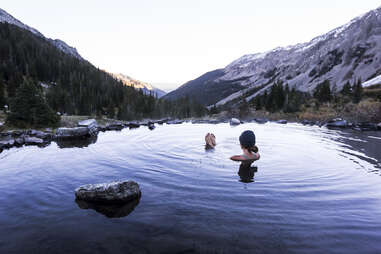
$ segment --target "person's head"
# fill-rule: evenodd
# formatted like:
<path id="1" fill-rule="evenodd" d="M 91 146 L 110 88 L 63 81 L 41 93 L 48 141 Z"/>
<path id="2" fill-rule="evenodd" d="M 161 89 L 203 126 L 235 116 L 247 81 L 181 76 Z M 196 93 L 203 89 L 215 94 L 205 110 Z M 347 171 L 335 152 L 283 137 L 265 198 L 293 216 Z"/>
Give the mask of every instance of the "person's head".
<path id="1" fill-rule="evenodd" d="M 215 145 L 216 147 L 216 139 L 214 134 L 212 133 L 207 133 L 205 137 L 205 141 L 207 146 L 209 146 L 213 148 Z"/>
<path id="2" fill-rule="evenodd" d="M 242 148 L 246 149 L 249 151 L 254 152 L 258 152 L 258 149 L 256 145 L 255 146 L 256 140 L 256 138 L 254 132 L 250 130 L 246 130 L 240 135 L 239 140 Z"/>

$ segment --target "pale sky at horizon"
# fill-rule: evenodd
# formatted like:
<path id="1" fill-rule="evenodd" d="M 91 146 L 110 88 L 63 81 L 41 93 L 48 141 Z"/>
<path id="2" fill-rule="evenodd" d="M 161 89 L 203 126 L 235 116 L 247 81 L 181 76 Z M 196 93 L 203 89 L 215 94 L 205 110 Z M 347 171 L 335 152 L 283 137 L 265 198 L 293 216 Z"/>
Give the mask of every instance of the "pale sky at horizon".
<path id="1" fill-rule="evenodd" d="M 88 0 L 67 0 L 60 3 L 44 0 L 25 1 L 11 0 L 2 0 L 0 7 L 24 23 L 35 28 L 49 38 L 59 38 L 77 49 L 82 56 L 96 66 L 111 72 L 123 73 L 137 79 L 148 82 L 164 90 L 171 90 L 209 71 L 224 67 L 242 55 L 266 51 L 281 46 L 285 46 L 308 41 L 317 36 L 333 29 L 370 10 L 380 6 L 381 2 L 374 0 L 359 1 L 349 0 L 327 0 L 313 1 L 293 0 L 283 1 L 269 0 L 265 1 L 249 0 L 226 1 L 222 0 L 162 0 L 158 1 L 152 0 L 116 0 L 112 1 Z"/>

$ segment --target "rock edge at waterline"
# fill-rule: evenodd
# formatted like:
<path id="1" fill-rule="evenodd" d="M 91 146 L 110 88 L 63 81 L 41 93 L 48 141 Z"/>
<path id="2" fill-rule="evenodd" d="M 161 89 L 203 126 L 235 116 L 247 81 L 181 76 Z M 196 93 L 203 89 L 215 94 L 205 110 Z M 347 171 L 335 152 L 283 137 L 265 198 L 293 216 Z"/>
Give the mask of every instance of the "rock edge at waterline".
<path id="1" fill-rule="evenodd" d="M 81 200 L 89 202 L 110 204 L 125 203 L 138 198 L 141 196 L 141 192 L 139 186 L 136 182 L 129 180 L 124 181 L 116 181 L 107 183 L 95 184 L 89 184 L 81 186 L 75 190 L 75 196 L 77 200 Z"/>

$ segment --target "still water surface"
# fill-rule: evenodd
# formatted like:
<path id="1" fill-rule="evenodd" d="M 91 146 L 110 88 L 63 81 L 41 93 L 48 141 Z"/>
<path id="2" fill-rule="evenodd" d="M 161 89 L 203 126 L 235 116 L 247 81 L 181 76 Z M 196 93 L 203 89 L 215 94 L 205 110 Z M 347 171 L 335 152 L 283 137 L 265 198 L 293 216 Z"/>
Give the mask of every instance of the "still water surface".
<path id="1" fill-rule="evenodd" d="M 232 127 L 227 124 L 188 124 L 159 126 L 153 131 L 143 128 L 114 132 L 100 133 L 97 142 L 86 147 L 61 148 L 55 143 L 45 148 L 27 147 L 5 151 L 0 154 L 0 253 L 252 253 L 381 253 L 381 134 L 376 132 L 346 132 L 316 127 L 309 127 L 295 124 L 281 125 L 270 123 L 264 125 L 248 124 Z M 95 207 L 75 202 L 74 189 L 82 184 L 108 182 L 117 179 L 132 179 L 139 183 L 142 193 L 141 201 L 122 207 Z M 254 130 L 262 159 L 253 164 L 258 170 L 243 168 L 239 163 L 228 160 L 231 155 L 241 153 L 238 137 L 246 129 Z M 204 134 L 212 132 L 217 136 L 217 148 L 212 151 L 204 151 Z"/>

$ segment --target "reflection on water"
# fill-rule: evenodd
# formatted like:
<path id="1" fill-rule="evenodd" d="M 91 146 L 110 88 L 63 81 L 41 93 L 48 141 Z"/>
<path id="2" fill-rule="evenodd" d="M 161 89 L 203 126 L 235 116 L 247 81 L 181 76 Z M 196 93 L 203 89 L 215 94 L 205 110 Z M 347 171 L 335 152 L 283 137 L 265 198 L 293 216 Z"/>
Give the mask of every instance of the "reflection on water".
<path id="1" fill-rule="evenodd" d="M 356 132 L 290 124 L 284 125 L 269 123 L 264 124 L 248 123 L 231 128 L 228 124 L 184 124 L 178 125 L 157 125 L 154 131 L 144 128 L 100 133 L 98 139 L 84 142 L 52 144 L 44 148 L 30 146 L 7 150 L 0 154 L 0 253 L 83 253 L 236 253 L 240 254 L 263 253 L 331 253 L 336 254 L 381 253 L 381 191 L 380 162 L 381 132 Z M 105 206 L 73 201 L 73 192 L 79 186 L 90 183 L 109 182 L 117 179 L 131 179 L 138 183 L 142 192 L 141 199 L 123 206 Z M 238 137 L 246 129 L 255 131 L 262 158 L 250 166 L 231 161 L 230 156 L 241 152 Z M 212 131 L 219 140 L 215 149 L 204 151 L 204 134 Z M 254 165 L 260 169 L 256 173 Z"/>
<path id="2" fill-rule="evenodd" d="M 103 204 L 87 202 L 85 201 L 76 199 L 75 201 L 80 209 L 92 209 L 99 213 L 103 214 L 104 215 L 109 218 L 119 218 L 128 216 L 135 208 L 139 203 L 140 199 L 140 196 L 139 198 L 124 204 Z"/>
<path id="3" fill-rule="evenodd" d="M 242 162 L 240 165 L 239 169 L 238 174 L 240 177 L 240 181 L 245 183 L 249 183 L 254 182 L 254 178 L 255 172 L 259 171 L 258 170 L 258 167 L 254 166 L 252 166 L 252 162 Z"/>
<path id="4" fill-rule="evenodd" d="M 57 144 L 59 148 L 74 148 L 74 147 L 78 148 L 82 148 L 87 147 L 92 144 L 95 144 L 97 141 L 98 136 L 92 136 L 88 138 L 77 139 L 59 140 L 56 141 Z"/>

